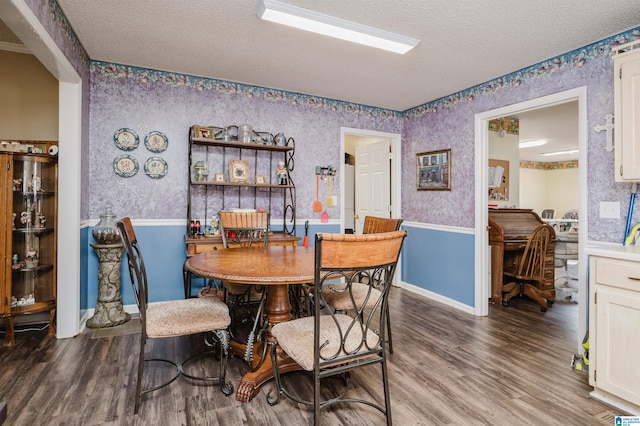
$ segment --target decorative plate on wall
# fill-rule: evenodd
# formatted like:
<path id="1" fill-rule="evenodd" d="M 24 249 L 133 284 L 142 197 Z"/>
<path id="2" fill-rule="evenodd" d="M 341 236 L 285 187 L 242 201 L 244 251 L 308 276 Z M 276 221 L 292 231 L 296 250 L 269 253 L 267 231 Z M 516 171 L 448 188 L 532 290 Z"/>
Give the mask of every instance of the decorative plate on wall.
<path id="1" fill-rule="evenodd" d="M 132 155 L 124 154 L 119 156 L 114 159 L 113 164 L 114 170 L 117 175 L 125 178 L 134 176 L 139 171 L 139 166 L 137 161 Z"/>
<path id="2" fill-rule="evenodd" d="M 116 146 L 120 149 L 124 151 L 131 151 L 137 148 L 139 144 L 139 138 L 137 134 L 134 130 L 127 128 L 121 128 L 115 132 L 114 137 L 114 142 Z"/>
<path id="3" fill-rule="evenodd" d="M 168 171 L 168 165 L 165 160 L 159 157 L 150 157 L 145 161 L 144 166 L 144 170 L 147 175 L 152 178 L 157 179 L 164 177 Z"/>
<path id="4" fill-rule="evenodd" d="M 148 133 L 145 137 L 144 144 L 148 150 L 154 153 L 160 153 L 166 150 L 168 146 L 168 140 L 165 134 L 161 132 L 157 131 L 153 131 Z"/>

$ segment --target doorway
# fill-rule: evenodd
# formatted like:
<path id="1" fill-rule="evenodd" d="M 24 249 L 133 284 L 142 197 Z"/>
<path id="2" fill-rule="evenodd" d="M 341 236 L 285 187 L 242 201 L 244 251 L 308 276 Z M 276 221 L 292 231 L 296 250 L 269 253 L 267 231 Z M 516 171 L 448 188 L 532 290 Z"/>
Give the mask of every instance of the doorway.
<path id="1" fill-rule="evenodd" d="M 372 145 L 386 139 L 390 145 L 390 183 L 388 187 L 390 203 L 390 217 L 398 218 L 402 218 L 401 203 L 401 135 L 398 133 L 391 133 L 352 128 L 341 127 L 340 150 L 340 159 L 343 166 L 339 170 L 346 170 L 345 163 L 346 154 L 351 150 L 354 157 L 356 146 Z M 348 198 L 346 181 L 351 183 L 348 185 L 353 185 L 352 181 L 345 174 L 339 179 L 340 183 L 341 217 L 340 232 L 344 233 L 351 225 L 355 231 L 356 225 L 352 218 L 354 214 L 354 205 L 349 205 L 344 201 Z M 394 286 L 401 282 L 401 273 L 394 276 Z M 398 271 L 402 272 L 401 259 L 398 260 Z M 354 159 L 354 174 L 357 166 L 355 158 Z M 377 191 L 386 190 L 383 188 L 376 188 Z M 359 220 L 364 221 L 364 216 Z"/>
<path id="2" fill-rule="evenodd" d="M 476 203 L 475 216 L 475 268 L 477 272 L 475 284 L 475 314 L 483 316 L 488 315 L 488 304 L 486 298 L 489 287 L 489 280 L 488 235 L 487 229 L 488 217 L 487 198 L 489 133 L 488 128 L 489 121 L 507 116 L 512 116 L 538 109 L 561 104 L 572 101 L 578 101 L 578 137 L 579 153 L 578 160 L 580 164 L 587 165 L 587 131 L 586 86 L 577 88 L 485 112 L 475 115 L 475 173 L 476 177 L 475 192 Z M 576 344 L 578 348 L 588 327 L 587 319 L 588 307 L 587 280 L 587 267 L 586 262 L 579 262 L 578 268 L 579 290 L 578 295 L 578 336 L 576 336 Z M 587 218 L 587 194 L 586 167 L 579 167 L 579 204 L 578 208 L 583 217 Z M 583 252 L 588 233 L 588 220 L 583 220 L 579 227 L 578 234 L 579 243 L 578 247 L 579 257 L 583 259 Z"/>
<path id="3" fill-rule="evenodd" d="M 58 180 L 58 259 L 57 275 L 58 291 L 56 321 L 56 338 L 73 337 L 80 332 L 81 315 L 80 311 L 81 237 L 81 185 L 82 151 L 81 143 L 83 106 L 82 101 L 82 79 L 24 0 L 15 0 L 11 2 L 0 2 L 0 13 L 3 21 L 22 42 L 59 82 L 59 119 L 58 144 L 60 149 L 58 156 L 59 171 Z"/>

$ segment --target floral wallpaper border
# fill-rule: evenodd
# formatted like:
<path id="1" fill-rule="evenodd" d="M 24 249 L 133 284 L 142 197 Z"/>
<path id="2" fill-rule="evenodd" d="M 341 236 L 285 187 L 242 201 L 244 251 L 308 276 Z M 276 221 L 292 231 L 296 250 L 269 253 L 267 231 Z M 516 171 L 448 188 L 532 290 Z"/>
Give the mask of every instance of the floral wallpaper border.
<path id="1" fill-rule="evenodd" d="M 84 48 L 62 10 L 56 0 L 49 0 L 48 3 L 50 9 L 55 20 L 59 22 L 59 26 L 65 37 L 69 40 L 72 50 L 84 64 L 88 67 L 90 59 Z"/>
<path id="2" fill-rule="evenodd" d="M 520 163 L 520 168 L 529 169 L 550 170 L 565 169 L 569 169 L 578 168 L 579 166 L 578 160 L 572 160 L 553 162 L 535 162 L 522 160 Z"/>
<path id="3" fill-rule="evenodd" d="M 544 78 L 560 70 L 575 67 L 581 67 L 588 61 L 602 54 L 612 55 L 612 48 L 640 38 L 640 27 L 635 28 L 523 69 L 447 96 L 415 107 L 402 112 L 325 98 L 227 81 L 147 69 L 124 65 L 91 60 L 76 35 L 56 0 L 48 0 L 49 6 L 73 46 L 74 51 L 80 56 L 85 63 L 89 62 L 90 70 L 114 78 L 127 78 L 136 79 L 142 82 L 157 82 L 171 86 L 183 86 L 192 87 L 196 90 L 213 90 L 223 93 L 240 94 L 247 97 L 263 98 L 272 102 L 283 102 L 315 108 L 323 108 L 335 112 L 339 111 L 381 119 L 414 118 L 445 108 L 452 108 L 461 102 L 470 102 L 479 96 L 493 93 L 503 88 L 520 86 L 525 80 L 533 78 Z"/>

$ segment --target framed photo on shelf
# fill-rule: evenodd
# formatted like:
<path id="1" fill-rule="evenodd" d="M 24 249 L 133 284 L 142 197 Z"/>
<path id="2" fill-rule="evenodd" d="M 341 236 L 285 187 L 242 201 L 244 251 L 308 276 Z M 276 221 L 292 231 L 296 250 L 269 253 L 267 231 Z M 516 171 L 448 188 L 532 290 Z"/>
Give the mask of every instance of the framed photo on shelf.
<path id="1" fill-rule="evenodd" d="M 451 149 L 444 150 L 425 152 L 417 154 L 417 190 L 451 190 Z"/>
<path id="2" fill-rule="evenodd" d="M 249 166 L 248 161 L 244 160 L 229 160 L 229 181 L 232 183 L 249 183 Z"/>
<path id="3" fill-rule="evenodd" d="M 219 183 L 225 183 L 226 181 L 226 177 L 224 173 L 218 173 L 214 174 L 214 182 Z"/>
<path id="4" fill-rule="evenodd" d="M 214 129 L 210 127 L 196 126 L 194 126 L 194 134 L 195 138 L 206 139 L 214 140 L 215 135 L 214 133 Z"/>
<path id="5" fill-rule="evenodd" d="M 265 176 L 255 176 L 255 184 L 260 185 L 265 185 L 266 183 Z"/>

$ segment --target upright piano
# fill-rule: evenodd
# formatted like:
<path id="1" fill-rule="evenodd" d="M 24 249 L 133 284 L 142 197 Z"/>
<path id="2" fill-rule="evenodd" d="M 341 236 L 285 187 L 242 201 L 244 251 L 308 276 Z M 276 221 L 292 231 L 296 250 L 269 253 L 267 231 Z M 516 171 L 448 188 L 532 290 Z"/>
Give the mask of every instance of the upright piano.
<path id="1" fill-rule="evenodd" d="M 491 248 L 491 303 L 501 304 L 502 300 L 503 272 L 505 266 L 509 268 L 518 265 L 530 234 L 533 230 L 545 222 L 531 209 L 489 209 L 489 244 Z M 545 280 L 536 287 L 544 293 L 544 297 L 550 300 L 555 300 L 554 275 L 554 248 L 555 244 L 551 244 L 546 257 Z"/>

